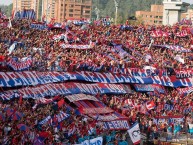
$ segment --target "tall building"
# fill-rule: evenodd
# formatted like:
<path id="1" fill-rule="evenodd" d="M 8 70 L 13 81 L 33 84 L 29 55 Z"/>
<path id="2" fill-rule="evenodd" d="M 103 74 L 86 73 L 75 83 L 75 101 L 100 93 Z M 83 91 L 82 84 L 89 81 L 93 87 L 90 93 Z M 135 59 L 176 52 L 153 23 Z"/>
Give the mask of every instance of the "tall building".
<path id="1" fill-rule="evenodd" d="M 34 10 L 36 13 L 36 18 L 39 19 L 41 18 L 42 12 L 42 1 L 44 0 L 13 0 L 13 10 L 16 11 L 22 11 L 24 9 L 34 9 Z"/>
<path id="2" fill-rule="evenodd" d="M 183 13 L 187 11 L 187 6 L 188 8 L 189 4 L 181 1 L 182 0 L 164 0 L 163 3 L 164 6 L 163 11 L 163 25 L 172 25 L 180 21 L 181 19 L 182 12 Z"/>
<path id="3" fill-rule="evenodd" d="M 62 22 L 66 19 L 82 19 L 80 18 L 90 19 L 91 17 L 92 1 L 93 0 L 55 0 L 55 17 L 57 22 Z"/>
<path id="4" fill-rule="evenodd" d="M 55 18 L 55 13 L 57 9 L 55 6 L 55 1 L 57 0 L 41 0 L 43 1 L 42 6 L 43 4 L 42 9 L 42 15 L 45 15 L 46 16 L 46 20 L 49 21 L 53 18 Z"/>
<path id="5" fill-rule="evenodd" d="M 72 19 L 70 18 L 79 19 L 84 18 L 89 19 L 91 18 L 92 0 L 13 0 L 13 10 L 22 11 L 20 10 L 27 9 L 34 9 L 36 13 L 36 16 L 38 20 L 41 20 L 42 16 L 45 15 L 47 21 L 49 21 L 53 18 L 57 19 L 54 21 L 58 22 L 62 22 L 66 19 Z"/>
<path id="6" fill-rule="evenodd" d="M 151 11 L 136 11 L 136 14 L 135 14 L 137 18 L 140 17 L 142 18 L 144 24 L 155 25 L 162 25 L 163 13 L 163 5 L 151 5 Z"/>
<path id="7" fill-rule="evenodd" d="M 13 10 L 15 10 L 19 11 L 20 9 L 20 11 L 24 9 L 31 9 L 32 7 L 32 0 L 13 0 Z"/>

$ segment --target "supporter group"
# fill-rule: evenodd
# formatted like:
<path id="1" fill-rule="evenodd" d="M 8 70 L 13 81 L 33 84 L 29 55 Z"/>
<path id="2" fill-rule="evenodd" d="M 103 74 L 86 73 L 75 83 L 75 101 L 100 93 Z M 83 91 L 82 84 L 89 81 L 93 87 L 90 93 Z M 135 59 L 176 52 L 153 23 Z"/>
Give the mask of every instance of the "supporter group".
<path id="1" fill-rule="evenodd" d="M 15 145 L 20 144 L 48 145 L 57 144 L 59 145 L 84 144 L 94 143 L 112 145 L 123 145 L 140 143 L 143 139 L 140 135 L 145 135 L 144 140 L 153 140 L 155 145 L 163 135 L 168 141 L 172 135 L 177 136 L 182 133 L 192 133 L 193 88 L 193 29 L 191 24 L 183 23 L 178 23 L 172 26 L 132 25 L 128 23 L 120 25 L 115 25 L 107 23 L 101 20 L 91 23 L 81 20 L 67 20 L 60 24 L 53 22 L 47 25 L 42 22 L 37 22 L 27 19 L 15 19 L 9 20 L 1 17 L 0 22 L 0 100 L 0 144 L 11 144 Z"/>

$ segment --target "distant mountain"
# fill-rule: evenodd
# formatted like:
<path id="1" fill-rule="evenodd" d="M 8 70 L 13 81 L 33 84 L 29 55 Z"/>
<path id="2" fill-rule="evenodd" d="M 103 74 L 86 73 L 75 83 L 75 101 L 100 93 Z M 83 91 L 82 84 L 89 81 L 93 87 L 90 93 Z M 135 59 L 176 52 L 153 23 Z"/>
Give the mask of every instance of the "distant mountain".
<path id="1" fill-rule="evenodd" d="M 119 4 L 118 15 L 118 22 L 120 23 L 125 22 L 125 21 L 128 17 L 133 16 L 135 15 L 135 11 L 142 10 L 146 10 L 146 11 L 150 10 L 151 4 L 162 4 L 162 1 L 164 0 L 117 0 Z M 100 16 L 103 17 L 109 16 L 110 17 L 115 18 L 115 5 L 114 0 L 93 0 L 93 8 L 92 17 L 95 18 L 96 18 L 96 13 L 95 15 L 94 9 L 97 7 L 100 11 Z"/>

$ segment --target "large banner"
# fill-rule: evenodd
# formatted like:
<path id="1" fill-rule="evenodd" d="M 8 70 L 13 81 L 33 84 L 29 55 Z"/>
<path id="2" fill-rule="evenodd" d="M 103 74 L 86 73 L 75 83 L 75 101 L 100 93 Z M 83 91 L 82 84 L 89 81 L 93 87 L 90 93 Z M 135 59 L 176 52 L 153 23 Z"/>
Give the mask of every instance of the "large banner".
<path id="1" fill-rule="evenodd" d="M 101 107 L 99 108 L 83 108 L 82 113 L 85 114 L 105 114 L 112 113 L 115 111 L 108 107 Z"/>
<path id="2" fill-rule="evenodd" d="M 146 85 L 142 84 L 134 84 L 134 86 L 136 90 L 136 91 L 141 92 L 146 92 L 157 91 L 161 93 L 165 93 L 165 91 L 163 87 L 163 86 L 158 85 L 154 84 L 144 84 Z"/>
<path id="3" fill-rule="evenodd" d="M 178 78 L 192 78 L 193 76 L 193 69 L 188 69 L 186 70 L 175 70 L 176 76 Z"/>
<path id="4" fill-rule="evenodd" d="M 60 84 L 49 84 L 33 87 L 29 87 L 13 90 L 5 91 L 0 93 L 0 98 L 4 100 L 9 100 L 13 98 L 18 98 L 21 96 L 24 98 L 34 98 L 32 99 L 42 98 L 48 96 L 65 95 L 78 94 L 82 93 L 86 94 L 90 94 L 95 95 L 99 93 L 102 94 L 109 94 L 107 93 L 116 94 L 124 94 L 131 93 L 130 87 L 128 87 L 128 85 L 108 84 L 104 84 L 98 83 L 94 84 L 74 83 L 62 83 Z"/>
<path id="5" fill-rule="evenodd" d="M 127 120 L 118 120 L 114 121 L 104 122 L 104 129 L 109 130 L 128 130 L 129 128 L 129 126 Z"/>
<path id="6" fill-rule="evenodd" d="M 46 25 L 47 24 L 41 23 L 31 23 L 30 26 L 31 30 L 32 29 L 44 30 L 48 28 Z"/>
<path id="7" fill-rule="evenodd" d="M 179 93 L 179 94 L 184 96 L 189 94 L 193 92 L 193 87 L 187 87 L 185 88 L 177 88 L 177 89 Z"/>
<path id="8" fill-rule="evenodd" d="M 126 117 L 121 115 L 116 112 L 109 114 L 102 115 L 104 114 L 97 115 L 99 114 L 88 114 L 89 116 L 98 121 L 103 121 L 104 122 L 109 121 L 113 121 L 123 119 L 123 120 L 128 118 L 126 118 Z"/>
<path id="9" fill-rule="evenodd" d="M 163 104 L 159 104 L 159 105 L 155 107 L 157 108 L 155 108 L 157 112 L 160 112 L 162 110 L 172 111 L 176 110 L 181 114 L 186 114 L 191 113 L 192 107 L 193 106 L 189 106 L 178 104 L 170 104 L 164 103 Z"/>
<path id="10" fill-rule="evenodd" d="M 185 48 L 180 46 L 174 45 L 157 45 L 153 44 L 152 47 L 157 47 L 170 49 L 170 50 L 178 52 L 183 52 L 190 53 L 191 51 L 191 49 L 189 48 Z M 146 43 L 145 45 L 141 45 L 143 46 L 147 46 Z"/>
<path id="11" fill-rule="evenodd" d="M 86 100 L 99 101 L 97 98 L 91 95 L 81 94 L 76 94 L 72 95 L 69 95 L 64 98 L 66 98 L 71 102 L 73 102 L 81 100 Z"/>
<path id="12" fill-rule="evenodd" d="M 10 59 L 7 63 L 7 65 L 13 69 L 15 71 L 21 71 L 26 70 L 30 68 L 32 64 L 32 58 L 30 57 L 26 58 L 25 59 L 25 60 L 20 61 L 20 62 L 15 60 L 14 58 L 10 58 Z"/>
<path id="13" fill-rule="evenodd" d="M 172 123 L 176 123 L 176 122 L 180 123 L 184 122 L 184 117 L 182 116 L 157 116 L 159 117 L 155 117 L 153 120 L 154 123 L 156 124 L 165 123 L 169 124 Z"/>
<path id="14" fill-rule="evenodd" d="M 76 45 L 66 44 L 62 44 L 59 46 L 65 49 L 67 48 L 76 49 L 91 49 L 92 48 L 91 45 Z"/>
<path id="15" fill-rule="evenodd" d="M 166 76 L 168 75 L 167 72 L 168 74 L 167 70 L 162 70 L 148 69 L 132 68 L 125 68 L 121 69 L 118 69 L 118 71 L 113 69 L 112 70 L 113 73 L 117 73 L 117 72 L 122 74 L 126 74 L 130 76 L 138 76 L 142 77 L 157 76 Z"/>
<path id="16" fill-rule="evenodd" d="M 127 68 L 119 69 L 115 67 L 116 68 L 111 69 L 111 72 L 116 73 L 127 74 L 125 75 L 134 76 L 146 77 L 155 76 L 169 76 L 171 75 L 169 71 L 164 69 L 148 69 L 132 68 Z M 180 79 L 185 78 L 192 78 L 193 76 L 193 69 L 184 69 L 182 70 L 174 70 L 175 72 L 176 78 Z"/>
<path id="17" fill-rule="evenodd" d="M 190 78 L 178 79 L 174 76 L 169 77 L 167 76 L 154 76 L 148 77 L 132 76 L 108 73 L 87 72 L 83 71 L 79 72 L 41 72 L 29 71 L 25 71 L 23 72 L 0 72 L 0 87 L 6 87 L 27 86 L 32 86 L 45 84 L 52 83 L 57 83 L 71 80 L 76 81 L 83 81 L 92 82 L 99 83 L 97 82 L 104 83 L 113 83 L 111 84 L 119 83 L 123 83 L 142 84 L 156 84 L 164 86 L 175 87 L 192 87 L 193 85 L 193 78 Z M 100 84 L 103 85 L 105 84 Z"/>
<path id="18" fill-rule="evenodd" d="M 14 16 L 15 19 L 30 19 L 34 20 L 36 18 L 36 14 L 34 10 L 32 9 L 24 9 L 20 11 L 17 11 Z"/>
<path id="19" fill-rule="evenodd" d="M 62 111 L 60 111 L 60 113 L 56 115 L 56 116 L 58 123 L 59 123 L 64 120 L 68 118 L 69 116 L 70 118 L 70 115 L 65 113 Z M 48 122 L 53 122 L 49 120 L 52 120 L 53 116 L 52 118 L 50 115 L 48 116 L 44 119 L 38 123 L 38 124 L 42 125 L 47 123 Z"/>

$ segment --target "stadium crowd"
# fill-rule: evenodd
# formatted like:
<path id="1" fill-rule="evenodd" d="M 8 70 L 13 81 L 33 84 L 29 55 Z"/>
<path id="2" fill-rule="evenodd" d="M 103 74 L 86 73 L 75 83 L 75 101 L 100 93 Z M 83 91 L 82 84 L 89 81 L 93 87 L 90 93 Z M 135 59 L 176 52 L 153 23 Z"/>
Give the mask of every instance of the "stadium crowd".
<path id="1" fill-rule="evenodd" d="M 40 30 L 30 28 L 31 20 L 12 20 L 12 28 L 1 27 L 0 34 L 0 69 L 5 72 L 26 70 L 31 71 L 64 71 L 68 72 L 81 71 L 124 73 L 123 69 L 130 68 L 143 69 L 147 66 L 156 70 L 159 75 L 159 70 L 167 70 L 168 74 L 175 75 L 175 70 L 191 69 L 193 66 L 193 34 L 190 26 L 184 26 L 177 24 L 173 26 L 152 26 L 138 25 L 140 26 L 124 25 L 115 26 L 113 25 L 107 26 L 102 23 L 92 24 L 88 24 L 83 27 L 69 22 L 64 23 L 64 29 L 58 28 L 52 28 L 49 30 Z M 117 131 L 109 131 L 104 129 L 102 122 L 94 118 L 82 114 L 79 107 L 65 102 L 60 105 L 60 101 L 63 96 L 57 96 L 56 99 L 49 103 L 43 104 L 31 99 L 15 99 L 8 101 L 0 101 L 0 144 L 55 144 L 72 144 L 81 143 L 81 141 L 94 138 L 98 136 L 104 136 L 104 143 L 109 144 L 120 144 L 124 141 L 128 142 L 129 136 L 126 131 L 119 130 Z M 140 126 L 140 131 L 146 134 L 148 139 L 151 138 L 157 139 L 159 130 L 166 133 L 175 133 L 176 127 L 180 127 L 180 131 L 188 132 L 188 125 L 192 123 L 192 110 L 185 112 L 184 108 L 193 107 L 193 94 L 189 94 L 185 97 L 180 95 L 175 88 L 169 88 L 165 87 L 167 93 L 163 94 L 158 92 L 148 93 L 140 93 L 133 90 L 132 94 L 118 95 L 100 94 L 96 96 L 102 103 L 117 112 L 126 117 L 130 126 L 138 122 Z M 153 118 L 162 116 L 183 116 L 184 122 L 177 122 L 169 123 L 166 121 L 155 123 Z M 29 59 L 30 65 L 23 69 L 17 69 L 12 62 L 20 63 L 24 62 Z M 66 113 L 70 115 L 67 119 L 58 123 L 55 114 Z M 66 44 L 76 47 L 86 45 L 91 49 L 79 49 L 63 48 Z M 149 110 L 143 105 L 147 102 L 153 102 L 154 108 Z M 48 116 L 52 116 L 52 121 L 44 124 L 39 123 Z M 165 103 L 174 107 L 173 110 L 165 108 Z M 169 48 L 166 46 L 174 46 L 175 48 Z M 15 44 L 13 50 L 10 48 Z"/>
<path id="2" fill-rule="evenodd" d="M 1 32 L 0 36 L 1 58 L 1 63 L 2 65 L 9 61 L 10 58 L 16 57 L 18 61 L 22 61 L 22 58 L 31 57 L 33 61 L 30 70 L 47 71 L 47 70 L 66 71 L 74 71 L 78 70 L 93 71 L 103 71 L 101 72 L 113 71 L 116 69 L 129 68 L 142 68 L 147 65 L 149 65 L 157 69 L 166 69 L 170 68 L 175 69 L 192 68 L 193 61 L 192 54 L 187 52 L 178 51 L 157 46 L 162 45 L 171 45 L 180 46 L 187 50 L 192 51 L 192 45 L 193 43 L 191 30 L 184 26 L 175 26 L 171 27 L 167 26 L 158 27 L 152 26 L 133 26 L 128 30 L 118 26 L 112 26 L 106 27 L 102 25 L 94 25 L 88 26 L 84 29 L 82 29 L 78 26 L 72 25 L 71 23 L 67 23 L 66 29 L 53 29 L 52 31 L 46 30 L 40 30 L 30 29 L 30 23 L 23 21 L 16 21 L 12 22 L 13 28 L 4 28 Z M 61 43 L 65 43 L 73 45 L 91 45 L 92 49 L 87 49 L 87 51 L 78 49 L 64 49 L 61 47 Z M 15 51 L 10 56 L 8 49 L 13 42 L 17 42 Z M 156 33 L 167 33 L 167 35 L 155 37 L 152 37 L 152 33 Z M 53 39 L 53 37 L 65 33 L 65 39 Z M 114 45 L 118 45 L 122 45 L 123 52 L 116 49 L 113 49 Z M 185 29 L 182 31 L 186 31 L 186 34 L 179 37 L 178 36 L 180 29 Z"/>

